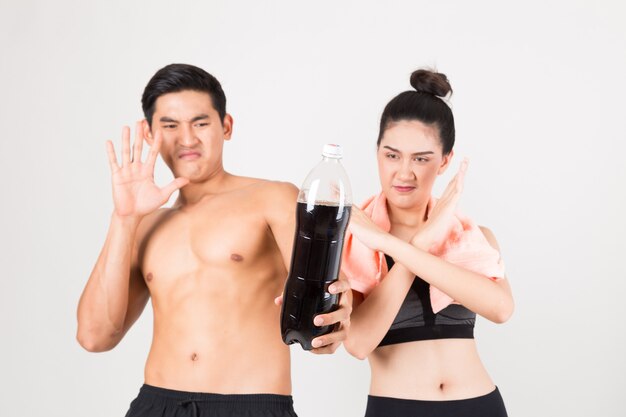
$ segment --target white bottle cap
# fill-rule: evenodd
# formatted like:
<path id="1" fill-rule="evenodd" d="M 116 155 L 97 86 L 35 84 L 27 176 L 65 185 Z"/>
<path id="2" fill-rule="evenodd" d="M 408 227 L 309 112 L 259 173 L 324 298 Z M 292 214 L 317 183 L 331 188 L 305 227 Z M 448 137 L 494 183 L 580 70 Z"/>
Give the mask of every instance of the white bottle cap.
<path id="1" fill-rule="evenodd" d="M 323 147 L 322 154 L 324 157 L 340 159 L 343 155 L 342 147 L 340 145 L 334 144 L 325 144 Z"/>

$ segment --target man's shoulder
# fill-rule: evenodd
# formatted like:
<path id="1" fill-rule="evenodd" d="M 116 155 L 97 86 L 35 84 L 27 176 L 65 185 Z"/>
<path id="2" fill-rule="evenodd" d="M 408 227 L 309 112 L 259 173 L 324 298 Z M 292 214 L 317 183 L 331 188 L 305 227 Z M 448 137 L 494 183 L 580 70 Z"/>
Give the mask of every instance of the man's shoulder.
<path id="1" fill-rule="evenodd" d="M 299 190 L 295 185 L 289 182 L 280 181 L 272 180 L 263 180 L 258 183 L 259 191 L 266 193 L 270 193 L 279 196 L 283 196 L 289 198 L 293 196 L 296 198 Z"/>
<path id="2" fill-rule="evenodd" d="M 158 209 L 142 218 L 141 222 L 139 224 L 137 236 L 138 238 L 142 238 L 156 228 L 160 224 L 174 213 L 176 209 L 172 208 L 163 207 Z"/>
<path id="3" fill-rule="evenodd" d="M 240 189 L 240 190 L 266 200 L 269 197 L 283 199 L 291 199 L 295 200 L 299 191 L 295 185 L 289 182 L 265 179 L 248 177 L 240 177 L 239 180 L 243 186 Z"/>
<path id="4" fill-rule="evenodd" d="M 267 218 L 272 218 L 278 216 L 283 216 L 295 210 L 295 205 L 297 200 L 299 189 L 293 184 L 288 182 L 263 179 L 257 179 L 244 189 L 244 193 L 239 196 L 246 199 L 247 205 L 252 206 L 257 213 L 262 213 Z"/>

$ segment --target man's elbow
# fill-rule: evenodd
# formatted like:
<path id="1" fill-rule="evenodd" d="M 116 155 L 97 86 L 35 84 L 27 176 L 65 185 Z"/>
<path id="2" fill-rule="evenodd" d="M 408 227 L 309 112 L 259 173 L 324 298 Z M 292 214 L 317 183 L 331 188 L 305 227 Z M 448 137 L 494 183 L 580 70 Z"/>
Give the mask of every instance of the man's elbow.
<path id="1" fill-rule="evenodd" d="M 84 331 L 79 328 L 76 335 L 76 339 L 80 346 L 84 348 L 86 351 L 95 353 L 108 351 L 113 349 L 118 343 L 110 338 L 98 337 L 91 332 Z"/>

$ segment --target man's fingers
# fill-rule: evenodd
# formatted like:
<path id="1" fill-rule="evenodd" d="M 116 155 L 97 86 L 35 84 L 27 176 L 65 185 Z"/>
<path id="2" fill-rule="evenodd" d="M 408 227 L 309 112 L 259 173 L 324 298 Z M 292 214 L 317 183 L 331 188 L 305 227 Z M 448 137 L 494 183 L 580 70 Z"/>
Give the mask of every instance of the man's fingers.
<path id="1" fill-rule="evenodd" d="M 115 152 L 113 143 L 110 140 L 106 142 L 106 146 L 108 157 L 109 162 L 112 174 L 120 168 L 117 162 L 117 160 Z"/>
<path id="2" fill-rule="evenodd" d="M 164 187 L 162 189 L 162 193 L 165 198 L 169 199 L 169 198 L 173 192 L 183 187 L 189 183 L 189 181 L 187 178 L 179 177 L 174 180 Z"/>
<path id="3" fill-rule="evenodd" d="M 124 167 L 130 164 L 130 157 L 131 159 L 130 150 L 130 128 L 124 125 L 122 133 L 122 166 Z"/>
<path id="4" fill-rule="evenodd" d="M 314 354 L 333 354 L 341 344 L 340 342 L 336 342 L 338 343 L 333 343 L 329 345 L 319 348 L 313 348 L 310 352 Z"/>
<path id="5" fill-rule="evenodd" d="M 346 292 L 350 290 L 351 290 L 351 288 L 347 280 L 341 279 L 335 282 L 329 286 L 328 291 L 329 293 L 333 294 L 337 294 Z"/>
<path id="6" fill-rule="evenodd" d="M 341 330 L 330 333 L 326 335 L 320 336 L 312 340 L 312 344 L 313 348 L 319 348 L 327 346 L 336 343 L 340 343 L 347 338 L 347 332 L 345 329 L 341 329 Z"/>
<path id="7" fill-rule="evenodd" d="M 159 130 L 155 130 L 154 139 L 153 145 L 151 146 L 149 154 L 146 163 L 153 171 L 158 156 L 162 139 L 161 134 Z"/>
<path id="8" fill-rule="evenodd" d="M 318 315 L 314 317 L 313 322 L 316 326 L 320 326 L 331 325 L 337 323 L 343 322 L 349 319 L 351 314 L 351 306 L 341 305 L 338 309 L 330 313 L 322 314 Z"/>
<path id="9" fill-rule="evenodd" d="M 274 303 L 278 306 L 282 306 L 283 302 L 283 295 L 280 295 L 274 299 Z"/>
<path id="10" fill-rule="evenodd" d="M 138 121 L 135 126 L 135 136 L 133 149 L 132 162 L 141 162 L 143 143 L 144 138 L 143 133 L 142 125 L 141 121 Z"/>

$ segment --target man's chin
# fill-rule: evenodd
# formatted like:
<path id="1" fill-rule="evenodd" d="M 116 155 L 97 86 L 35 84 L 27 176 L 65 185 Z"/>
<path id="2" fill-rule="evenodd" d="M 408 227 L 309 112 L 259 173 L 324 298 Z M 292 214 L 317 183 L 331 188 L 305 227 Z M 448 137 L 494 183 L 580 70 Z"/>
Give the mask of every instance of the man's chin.
<path id="1" fill-rule="evenodd" d="M 186 162 L 176 164 L 175 169 L 171 170 L 176 177 L 183 177 L 187 178 L 191 180 L 196 179 L 202 176 L 205 170 L 203 168 L 200 164 L 197 164 Z"/>

